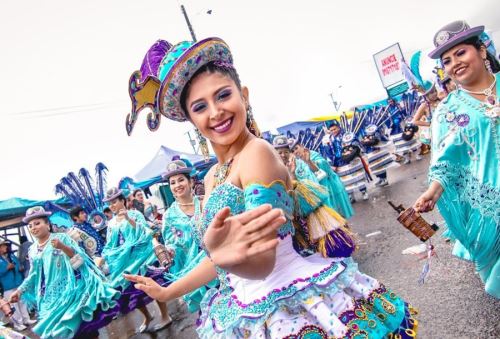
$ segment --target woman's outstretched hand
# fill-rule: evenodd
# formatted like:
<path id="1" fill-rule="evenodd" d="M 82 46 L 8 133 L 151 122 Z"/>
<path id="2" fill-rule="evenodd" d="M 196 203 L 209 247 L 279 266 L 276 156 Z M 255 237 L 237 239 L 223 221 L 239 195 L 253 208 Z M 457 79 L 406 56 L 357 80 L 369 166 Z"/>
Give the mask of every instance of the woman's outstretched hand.
<path id="1" fill-rule="evenodd" d="M 230 216 L 230 209 L 226 207 L 217 213 L 205 232 L 204 239 L 205 246 L 213 262 L 217 265 L 225 269 L 245 262 L 248 258 L 265 252 L 274 248 L 278 245 L 278 239 L 275 237 L 277 229 L 287 221 L 281 209 L 272 209 L 272 205 L 264 204 L 252 210 L 244 212 L 235 216 Z"/>
<path id="2" fill-rule="evenodd" d="M 163 302 L 169 301 L 169 299 L 165 292 L 166 288 L 162 287 L 152 279 L 150 278 L 138 275 L 124 274 L 125 279 L 134 283 L 134 288 L 144 291 L 147 295 L 156 300 Z"/>

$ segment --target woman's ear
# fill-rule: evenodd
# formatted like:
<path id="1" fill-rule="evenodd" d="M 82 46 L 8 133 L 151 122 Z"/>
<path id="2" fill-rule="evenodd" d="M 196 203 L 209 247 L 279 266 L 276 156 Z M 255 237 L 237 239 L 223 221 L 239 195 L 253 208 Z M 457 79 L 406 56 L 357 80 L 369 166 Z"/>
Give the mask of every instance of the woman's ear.
<path id="1" fill-rule="evenodd" d="M 485 60 L 487 59 L 487 50 L 485 46 L 483 44 L 480 48 L 479 52 L 482 59 Z"/>
<path id="2" fill-rule="evenodd" d="M 248 87 L 244 86 L 243 86 L 241 90 L 241 93 L 245 103 L 246 109 L 248 109 L 249 103 L 249 92 Z"/>

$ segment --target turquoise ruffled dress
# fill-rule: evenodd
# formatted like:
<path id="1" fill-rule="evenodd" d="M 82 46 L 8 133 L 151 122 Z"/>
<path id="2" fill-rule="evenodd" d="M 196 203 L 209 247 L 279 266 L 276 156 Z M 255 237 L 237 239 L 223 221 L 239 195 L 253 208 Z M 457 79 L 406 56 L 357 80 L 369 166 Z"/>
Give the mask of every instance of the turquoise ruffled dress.
<path id="1" fill-rule="evenodd" d="M 279 244 L 276 250 L 276 262 L 273 271 L 263 280 L 251 280 L 242 278 L 218 268 L 218 276 L 221 283 L 219 289 L 210 289 L 201 303 L 202 312 L 198 333 L 201 338 L 348 338 L 357 336 L 376 339 L 385 337 L 391 334 L 401 334 L 403 338 L 410 338 L 407 333 L 414 335 L 417 321 L 413 319 L 409 306 L 399 297 L 376 280 L 359 272 L 355 263 L 349 258 L 324 258 L 317 253 L 305 258 L 294 251 L 292 238 L 295 230 L 292 220 L 296 202 L 290 195 L 283 183 L 275 182 L 270 185 L 253 184 L 243 189 L 226 182 L 216 187 L 208 198 L 200 219 L 197 224 L 202 235 L 216 213 L 225 206 L 230 207 L 233 214 L 237 214 L 265 203 L 269 203 L 283 210 L 289 221 L 278 230 Z"/>
<path id="2" fill-rule="evenodd" d="M 450 94 L 438 107 L 432 121 L 432 155 L 429 176 L 429 181 L 438 181 L 445 190 L 437 204 L 451 234 L 457 241 L 455 252 L 462 257 L 469 258 L 475 263 L 477 271 L 485 285 L 486 292 L 500 299 L 500 168 L 499 160 L 500 152 L 500 118 L 487 116 L 486 105 L 459 89 Z M 497 93 L 500 93 L 500 79 L 497 73 Z"/>
<path id="3" fill-rule="evenodd" d="M 172 281 L 178 280 L 187 274 L 195 267 L 206 257 L 206 253 L 200 249 L 198 239 L 193 231 L 192 216 L 185 215 L 176 201 L 169 208 L 163 216 L 162 229 L 162 235 L 166 246 L 174 250 L 175 254 L 173 264 L 166 275 L 167 280 Z M 215 279 L 207 285 L 199 288 L 183 297 L 190 312 L 195 312 L 199 310 L 200 303 L 207 290 L 217 286 L 219 280 Z M 195 216 L 200 215 L 200 202 L 198 198 L 194 196 L 195 212 Z"/>
<path id="4" fill-rule="evenodd" d="M 311 181 L 315 183 L 319 183 L 318 179 L 310 168 L 303 160 L 296 158 L 296 163 L 295 176 L 297 180 L 307 180 Z"/>
<path id="5" fill-rule="evenodd" d="M 327 160 L 318 153 L 314 151 L 310 151 L 310 158 L 316 165 L 319 168 L 326 173 L 326 177 L 319 181 L 320 184 L 328 189 L 329 195 L 329 200 L 327 205 L 342 215 L 346 219 L 348 219 L 354 215 L 354 211 L 350 202 L 350 199 L 340 178 L 332 169 Z"/>
<path id="6" fill-rule="evenodd" d="M 99 307 L 99 311 L 107 311 L 116 305 L 114 299 L 119 298 L 119 293 L 108 284 L 98 268 L 92 262 L 81 247 L 67 235 L 63 233 L 56 233 L 51 235 L 47 244 L 41 249 L 35 244 L 30 247 L 28 255 L 31 263 L 31 269 L 28 276 L 18 289 L 22 291 L 22 299 L 30 306 L 35 306 L 38 312 L 38 323 L 34 326 L 33 331 L 42 338 L 72 338 L 77 332 L 82 322 L 89 322 L 93 320 L 94 313 Z M 70 258 L 60 250 L 53 248 L 51 243 L 52 239 L 58 239 L 73 250 L 75 254 L 80 256 L 84 263 L 74 270 L 70 262 Z"/>
<path id="7" fill-rule="evenodd" d="M 136 225 L 132 226 L 128 221 L 124 220 L 118 222 L 116 216 L 108 222 L 106 244 L 102 252 L 102 256 L 106 262 L 109 268 L 109 273 L 108 278 L 112 286 L 124 290 L 131 284 L 123 278 L 123 273 L 144 275 L 147 270 L 147 266 L 153 263 L 157 260 L 153 250 L 152 239 L 152 233 L 143 215 L 139 211 L 129 210 L 128 212 L 129 218 L 135 221 Z"/>

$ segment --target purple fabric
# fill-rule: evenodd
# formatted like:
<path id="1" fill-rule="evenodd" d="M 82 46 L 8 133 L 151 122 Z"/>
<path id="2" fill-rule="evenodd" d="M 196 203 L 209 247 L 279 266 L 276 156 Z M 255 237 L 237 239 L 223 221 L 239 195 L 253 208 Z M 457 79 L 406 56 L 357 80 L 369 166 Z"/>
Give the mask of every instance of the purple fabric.
<path id="1" fill-rule="evenodd" d="M 120 309 L 118 303 L 115 307 L 111 308 L 104 312 L 99 305 L 98 309 L 94 313 L 93 321 L 87 322 L 83 322 L 80 326 L 76 334 L 75 333 L 75 338 L 90 338 L 94 337 L 98 334 L 98 330 L 108 325 L 119 313 Z"/>
<path id="2" fill-rule="evenodd" d="M 137 308 L 144 306 L 151 302 L 153 300 L 142 291 L 138 290 L 131 284 L 129 286 L 120 296 L 115 307 L 104 311 L 99 307 L 94 313 L 93 319 L 89 322 L 83 322 L 80 326 L 74 338 L 89 338 L 94 337 L 98 334 L 98 330 L 108 325 L 119 313 L 126 314 Z M 148 269 L 146 276 L 151 278 L 162 286 L 167 286 L 170 282 L 166 280 L 163 275 L 166 272 L 162 269 L 158 269 L 152 270 Z"/>
<path id="3" fill-rule="evenodd" d="M 337 229 L 330 232 L 325 242 L 326 252 L 328 257 L 336 258 L 337 257 L 350 257 L 355 249 L 355 244 L 350 235 L 346 233 L 341 229 Z"/>
<path id="4" fill-rule="evenodd" d="M 147 76 L 151 76 L 158 77 L 158 70 L 162 60 L 172 46 L 170 43 L 164 40 L 157 40 L 153 45 L 148 51 L 145 56 L 142 63 L 140 70 L 141 74 L 141 82 L 144 82 Z"/>
<path id="5" fill-rule="evenodd" d="M 142 307 L 150 303 L 153 299 L 146 294 L 142 291 L 137 289 L 131 284 L 122 292 L 118 301 L 119 309 L 122 314 L 126 314 L 137 308 Z M 167 286 L 170 282 L 165 279 L 164 276 L 165 271 L 162 268 L 157 270 L 148 270 L 146 276 L 151 278 L 155 281 L 162 286 Z"/>

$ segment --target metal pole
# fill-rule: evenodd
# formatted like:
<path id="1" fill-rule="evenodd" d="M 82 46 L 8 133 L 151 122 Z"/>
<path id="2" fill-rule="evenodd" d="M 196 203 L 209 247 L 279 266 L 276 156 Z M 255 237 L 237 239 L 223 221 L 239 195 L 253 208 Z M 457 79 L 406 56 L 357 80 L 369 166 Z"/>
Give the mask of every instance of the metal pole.
<path id="1" fill-rule="evenodd" d="M 190 22 L 186 11 L 184 5 L 181 5 L 181 9 L 187 24 L 192 38 L 195 43 L 197 40 L 192 26 Z"/>

